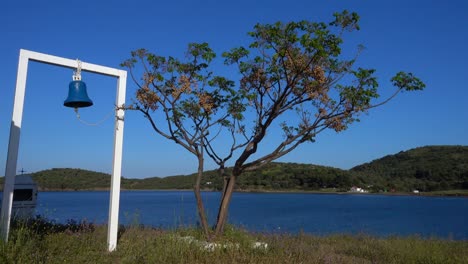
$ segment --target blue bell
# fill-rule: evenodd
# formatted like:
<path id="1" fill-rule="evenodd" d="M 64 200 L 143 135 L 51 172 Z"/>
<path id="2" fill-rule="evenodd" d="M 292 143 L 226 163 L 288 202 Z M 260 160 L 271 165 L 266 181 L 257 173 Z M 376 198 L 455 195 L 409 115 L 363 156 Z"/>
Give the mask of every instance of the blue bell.
<path id="1" fill-rule="evenodd" d="M 92 100 L 88 97 L 87 91 L 86 89 L 86 85 L 83 81 L 79 80 L 76 80 L 69 83 L 69 90 L 68 97 L 64 102 L 64 106 L 69 107 L 76 108 L 80 108 L 92 106 L 93 104 Z"/>

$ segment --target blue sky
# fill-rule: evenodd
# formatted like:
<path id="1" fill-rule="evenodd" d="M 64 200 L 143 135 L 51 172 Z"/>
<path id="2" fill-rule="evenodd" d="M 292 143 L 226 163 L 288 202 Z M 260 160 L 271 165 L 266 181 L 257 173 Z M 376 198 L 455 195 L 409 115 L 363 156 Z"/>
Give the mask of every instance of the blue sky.
<path id="1" fill-rule="evenodd" d="M 351 56 L 358 43 L 367 47 L 359 59 L 359 65 L 376 68 L 383 96 L 393 90 L 388 81 L 391 76 L 400 70 L 413 72 L 427 84 L 426 91 L 402 94 L 388 104 L 371 112 L 342 133 L 328 132 L 319 136 L 316 143 L 303 145 L 279 161 L 319 164 L 346 169 L 386 155 L 424 145 L 468 145 L 468 65 L 468 52 L 466 48 L 468 41 L 468 3 L 464 1 L 315 1 L 311 0 L 269 1 L 147 1 L 60 1 L 6 1 L 0 5 L 0 175 L 4 175 L 19 53 L 20 48 L 117 68 L 136 48 L 146 48 L 161 55 L 182 57 L 189 42 L 208 42 L 218 54 L 233 47 L 247 44 L 249 40 L 246 34 L 255 24 L 297 20 L 330 21 L 334 12 L 346 9 L 359 13 L 361 17 L 361 30 L 345 39 L 348 55 Z M 29 66 L 18 164 L 18 168 L 31 172 L 52 168 L 80 168 L 111 173 L 113 142 L 113 122 L 110 118 L 98 126 L 87 126 L 77 121 L 72 109 L 63 107 L 72 73 L 72 70 L 31 62 Z M 154 134 L 146 120 L 136 112 L 127 112 L 125 122 L 123 164 L 122 176 L 132 178 L 188 174 L 196 171 L 196 160 L 183 149 Z M 95 106 L 81 110 L 82 119 L 91 122 L 100 121 L 112 112 L 115 99 L 116 79 L 89 73 L 82 73 Z M 135 87 L 129 79 L 127 86 L 127 102 L 133 97 Z M 206 167 L 211 170 L 215 166 L 208 162 Z"/>

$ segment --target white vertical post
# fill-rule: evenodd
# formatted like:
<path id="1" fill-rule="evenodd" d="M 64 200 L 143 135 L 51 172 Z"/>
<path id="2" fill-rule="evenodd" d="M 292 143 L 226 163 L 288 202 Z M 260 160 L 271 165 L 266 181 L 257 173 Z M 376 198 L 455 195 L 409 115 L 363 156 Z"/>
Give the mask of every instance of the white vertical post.
<path id="1" fill-rule="evenodd" d="M 25 93 L 27 73 L 28 63 L 28 57 L 21 51 L 20 51 L 15 94 L 9 141 L 7 159 L 5 171 L 5 179 L 3 192 L 3 196 L 0 220 L 1 237 L 4 241 L 8 240 L 9 231 L 12 208 L 14 186 L 16 173 L 19 144 Z"/>
<path id="2" fill-rule="evenodd" d="M 116 104 L 117 105 L 115 121 L 114 142 L 114 148 L 113 167 L 111 183 L 108 228 L 108 250 L 112 251 L 116 250 L 118 230 L 118 224 L 120 192 L 121 172 L 123 141 L 124 115 L 124 110 L 118 107 L 123 106 L 125 102 L 126 80 L 126 72 L 122 72 L 118 80 Z"/>

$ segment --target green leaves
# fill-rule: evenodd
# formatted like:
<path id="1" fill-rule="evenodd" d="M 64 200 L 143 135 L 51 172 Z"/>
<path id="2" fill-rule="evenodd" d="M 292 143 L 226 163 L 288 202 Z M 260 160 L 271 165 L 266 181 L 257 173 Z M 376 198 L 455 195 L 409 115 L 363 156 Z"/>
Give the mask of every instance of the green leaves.
<path id="1" fill-rule="evenodd" d="M 371 100 L 380 97 L 377 90 L 378 86 L 377 78 L 373 74 L 375 73 L 375 69 L 368 69 L 358 68 L 358 70 L 352 72 L 356 79 L 353 83 L 355 85 L 338 85 L 337 87 L 340 91 L 340 96 L 344 106 L 345 113 L 353 115 L 353 114 L 357 115 L 359 112 L 367 110 L 371 105 Z M 351 118 L 347 118 L 351 121 L 355 121 L 358 119 Z"/>
<path id="2" fill-rule="evenodd" d="M 350 13 L 349 12 L 348 10 L 345 10 L 340 13 L 336 12 L 337 13 L 334 13 L 335 20 L 334 21 L 330 23 L 330 25 L 340 27 L 349 31 L 355 30 L 359 30 L 360 28 L 358 24 L 360 18 L 358 14 L 354 12 Z"/>
<path id="3" fill-rule="evenodd" d="M 236 85 L 235 84 L 232 80 L 230 80 L 224 77 L 219 76 L 215 76 L 210 80 L 208 82 L 209 85 L 214 87 L 218 87 L 219 89 L 226 90 L 230 91 L 231 95 L 235 94 L 235 92 L 232 88 Z"/>
<path id="4" fill-rule="evenodd" d="M 205 43 L 190 43 L 188 47 L 188 52 L 192 57 L 197 58 L 195 57 L 200 57 L 204 60 L 209 63 L 210 62 L 216 57 L 216 53 L 209 47 L 208 43 L 204 42 Z"/>
<path id="5" fill-rule="evenodd" d="M 237 47 L 239 48 L 234 48 L 229 52 L 224 52 L 222 55 L 225 59 L 224 63 L 227 65 L 238 63 L 239 63 L 241 59 L 247 57 L 249 53 L 249 51 L 243 47 Z"/>
<path id="6" fill-rule="evenodd" d="M 393 85 L 401 89 L 403 89 L 407 91 L 410 91 L 423 90 L 426 86 L 420 79 L 416 77 L 411 73 L 402 72 L 398 72 L 395 76 L 391 78 L 391 81 Z"/>
<path id="7" fill-rule="evenodd" d="M 375 69 L 368 69 L 358 68 L 358 70 L 356 71 L 352 71 L 352 72 L 357 79 L 358 83 L 358 87 L 361 89 L 369 90 L 373 92 L 374 96 L 377 97 L 377 90 L 378 84 L 377 79 L 373 74 L 375 73 Z"/>

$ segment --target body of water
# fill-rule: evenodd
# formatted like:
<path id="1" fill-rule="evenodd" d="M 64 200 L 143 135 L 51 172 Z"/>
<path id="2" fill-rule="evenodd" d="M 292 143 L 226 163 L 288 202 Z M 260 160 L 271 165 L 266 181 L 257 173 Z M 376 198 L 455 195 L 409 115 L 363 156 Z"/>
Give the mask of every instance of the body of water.
<path id="1" fill-rule="evenodd" d="M 249 230 L 276 233 L 286 232 L 293 233 L 304 232 L 319 235 L 339 233 L 348 233 L 353 234 L 362 233 L 379 236 L 397 235 L 402 236 L 416 235 L 424 237 L 435 237 L 462 240 L 468 240 L 468 199 L 457 197 L 394 196 L 376 195 L 328 194 L 280 193 L 235 193 L 232 200 L 229 218 L 230 223 L 244 227 Z M 120 203 L 120 224 L 140 224 L 166 228 L 184 225 L 197 225 L 196 205 L 193 192 L 187 191 L 122 191 Z M 84 219 L 97 223 L 108 223 L 109 192 L 40 192 L 38 198 L 37 212 L 47 218 L 60 222 L 65 222 L 69 219 L 80 220 Z M 216 192 L 204 192 L 203 196 L 210 223 L 215 221 L 220 194 Z"/>

